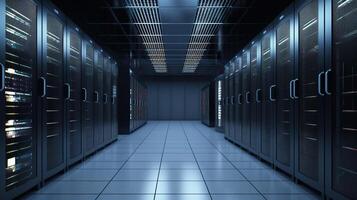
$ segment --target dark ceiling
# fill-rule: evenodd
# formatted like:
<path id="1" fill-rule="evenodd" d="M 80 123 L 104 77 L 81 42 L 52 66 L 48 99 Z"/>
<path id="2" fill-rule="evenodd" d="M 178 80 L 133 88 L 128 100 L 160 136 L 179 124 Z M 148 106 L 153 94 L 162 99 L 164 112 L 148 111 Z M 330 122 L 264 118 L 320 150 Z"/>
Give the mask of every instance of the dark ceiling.
<path id="1" fill-rule="evenodd" d="M 134 72 L 142 76 L 168 76 L 175 75 L 183 76 L 188 75 L 213 77 L 219 74 L 223 71 L 223 65 L 250 40 L 262 30 L 266 26 L 282 11 L 293 1 L 290 0 L 179 0 L 70 0 L 51 0 L 57 6 L 73 21 L 93 38 L 98 43 L 106 49 L 110 51 L 120 59 L 126 59 L 131 58 L 131 67 Z M 206 2 L 218 5 L 216 9 L 223 9 L 218 6 L 226 1 L 232 2 L 232 5 L 223 7 L 228 17 L 220 19 L 223 23 L 218 23 L 217 30 L 211 30 L 212 34 L 204 39 L 209 39 L 202 48 L 206 49 L 203 54 L 196 69 L 193 72 L 183 73 L 183 67 L 188 64 L 185 61 L 189 55 L 188 50 L 190 41 L 192 41 L 192 33 L 195 28 L 195 20 L 197 17 L 199 8 L 206 8 L 199 5 Z M 153 36 L 143 39 L 143 27 L 148 29 L 159 26 L 160 37 L 154 37 L 158 40 L 162 40 L 165 51 L 164 56 L 167 72 L 159 73 L 155 71 L 147 51 L 147 42 L 143 43 L 144 40 L 153 39 Z M 132 14 L 136 10 L 145 9 L 140 14 L 150 13 L 145 11 L 156 9 L 158 12 L 160 23 L 149 24 L 143 23 Z M 130 5 L 130 2 L 139 2 L 141 1 L 147 3 L 143 8 Z M 211 5 L 210 8 L 216 8 Z"/>

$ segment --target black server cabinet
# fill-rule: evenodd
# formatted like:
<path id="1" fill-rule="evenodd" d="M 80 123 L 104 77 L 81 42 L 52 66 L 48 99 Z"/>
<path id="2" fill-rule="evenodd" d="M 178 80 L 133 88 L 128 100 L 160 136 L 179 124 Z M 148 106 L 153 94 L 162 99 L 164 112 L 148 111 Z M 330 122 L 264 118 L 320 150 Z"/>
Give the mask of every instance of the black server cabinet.
<path id="1" fill-rule="evenodd" d="M 293 8 L 292 6 L 280 15 L 275 28 L 276 39 L 275 43 L 276 53 L 276 82 L 277 86 L 276 117 L 276 132 L 275 139 L 276 145 L 274 159 L 274 164 L 282 170 L 292 175 L 294 172 L 294 146 L 295 108 L 294 108 L 296 100 L 293 95 L 293 83 L 295 79 L 294 50 L 294 21 Z"/>
<path id="2" fill-rule="evenodd" d="M 273 44 L 274 40 L 274 36 L 273 31 L 269 30 L 265 30 L 262 37 L 261 42 L 261 80 L 262 98 L 261 102 L 262 106 L 261 139 L 260 144 L 260 154 L 261 158 L 269 162 L 273 163 L 274 148 L 275 124 L 275 100 L 276 102 L 275 91 L 276 87 L 275 82 L 275 77 L 274 54 L 274 46 Z"/>
<path id="3" fill-rule="evenodd" d="M 235 58 L 236 65 L 235 82 L 236 86 L 235 87 L 236 105 L 235 110 L 235 122 L 234 120 L 235 127 L 234 140 L 237 144 L 241 144 L 242 140 L 242 107 L 243 103 L 242 84 L 242 60 L 241 55 L 236 55 Z"/>
<path id="4" fill-rule="evenodd" d="M 234 107 L 235 109 L 234 100 L 234 95 L 235 81 L 234 83 L 235 63 L 232 61 L 231 60 L 229 67 L 230 74 L 229 75 L 229 93 L 230 97 L 229 100 L 228 113 L 229 123 L 228 138 L 231 140 L 233 140 L 234 134 Z"/>
<path id="5" fill-rule="evenodd" d="M 225 137 L 228 138 L 229 138 L 229 129 L 230 125 L 229 110 L 230 90 L 229 79 L 230 69 L 228 64 L 226 65 L 225 66 L 225 70 L 224 77 L 225 75 L 224 82 L 225 82 L 224 85 L 224 97 L 225 95 L 224 104 L 224 129 Z"/>
<path id="6" fill-rule="evenodd" d="M 81 111 L 82 119 L 82 129 L 84 140 L 84 153 L 85 157 L 95 151 L 94 126 L 94 105 L 93 107 L 94 99 L 94 95 L 92 95 L 94 92 L 94 48 L 91 41 L 88 39 L 82 41 L 82 53 L 83 53 L 82 57 L 83 61 L 82 70 L 82 112 Z"/>
<path id="7" fill-rule="evenodd" d="M 224 122 L 223 115 L 223 86 L 224 77 L 222 74 L 215 79 L 215 119 L 215 129 L 220 132 L 223 132 L 223 120 Z"/>
<path id="8" fill-rule="evenodd" d="M 296 44 L 297 46 L 295 54 L 296 65 L 298 69 L 298 78 L 293 83 L 293 97 L 299 98 L 297 114 L 298 114 L 295 150 L 295 173 L 298 178 L 319 191 L 323 191 L 324 173 L 324 107 L 323 96 L 319 95 L 320 78 L 324 71 L 323 55 L 324 57 L 324 21 L 323 1 L 315 0 L 309 0 L 297 5 L 296 9 L 295 18 Z"/>
<path id="9" fill-rule="evenodd" d="M 110 100 L 112 95 L 111 92 L 112 85 L 111 80 L 111 60 L 108 56 L 104 58 L 104 80 L 103 84 L 104 88 L 104 93 L 103 97 L 104 105 L 104 119 L 103 117 L 104 123 L 104 144 L 108 144 L 111 140 L 112 136 L 111 125 L 111 100 Z"/>
<path id="10" fill-rule="evenodd" d="M 357 199 L 357 193 L 356 189 L 357 181 L 357 127 L 356 123 L 357 113 L 357 59 L 355 51 L 357 44 L 357 20 L 357 1 L 327 0 L 325 2 L 326 29 L 325 31 L 326 45 L 325 66 L 330 68 L 325 68 L 323 75 L 324 77 L 320 84 L 325 86 L 319 88 L 321 93 L 326 99 L 327 111 L 329 112 L 326 116 L 330 117 L 326 121 L 327 126 L 326 139 L 326 178 L 326 189 L 328 196 L 334 199 Z"/>
<path id="11" fill-rule="evenodd" d="M 41 7 L 38 1 L 26 0 L 2 0 L 0 3 L 0 12 L 2 13 L 0 23 L 1 30 L 0 35 L 1 52 L 0 57 L 0 104 L 1 108 L 0 125 L 2 136 L 0 140 L 0 163 L 3 168 L 0 173 L 0 195 L 2 199 L 12 199 L 39 183 L 41 171 L 41 156 L 40 151 L 41 143 L 39 123 L 39 116 L 37 104 L 39 92 L 37 88 L 38 78 L 38 66 L 41 66 L 40 62 L 41 24 Z"/>
<path id="12" fill-rule="evenodd" d="M 257 155 L 259 154 L 260 143 L 261 129 L 261 68 L 260 64 L 261 58 L 260 41 L 252 41 L 250 49 L 250 61 L 249 59 L 251 72 L 250 89 L 250 93 L 252 94 L 251 99 L 251 115 L 250 119 L 251 123 L 250 146 L 250 150 Z"/>
<path id="13" fill-rule="evenodd" d="M 247 149 L 250 149 L 251 125 L 251 107 L 252 99 L 251 97 L 252 95 L 250 91 L 251 84 L 250 79 L 251 81 L 250 73 L 251 75 L 250 61 L 249 63 L 250 58 L 249 51 L 245 50 L 243 50 L 242 55 L 242 92 L 244 95 L 244 99 L 242 109 L 242 141 L 240 145 Z"/>
<path id="14" fill-rule="evenodd" d="M 42 99 L 41 103 L 42 107 L 42 159 L 42 176 L 44 180 L 64 169 L 66 162 L 66 138 L 64 128 L 64 81 L 65 58 L 64 49 L 66 40 L 65 39 L 65 17 L 49 4 L 43 8 L 43 22 L 42 59 L 41 87 L 43 91 L 41 95 Z"/>
<path id="15" fill-rule="evenodd" d="M 112 105 L 111 114 L 111 123 L 112 129 L 111 127 L 112 133 L 112 139 L 115 140 L 117 139 L 118 131 L 118 104 L 117 106 L 118 100 L 117 101 L 118 93 L 118 86 L 117 88 L 118 80 L 118 67 L 117 63 L 113 61 L 111 67 L 111 77 L 112 81 L 111 94 L 112 94 L 111 101 Z"/>
<path id="16" fill-rule="evenodd" d="M 93 98 L 94 114 L 93 118 L 94 126 L 94 144 L 95 148 L 97 148 L 101 147 L 104 143 L 104 135 L 103 128 L 104 124 L 103 117 L 104 111 L 103 98 L 102 98 L 104 91 L 103 83 L 104 77 L 104 62 L 103 51 L 99 49 L 95 49 L 94 52 L 94 70 L 93 68 L 94 74 L 93 76 L 94 80 L 94 87 Z"/>
<path id="17" fill-rule="evenodd" d="M 78 28 L 77 28 L 69 22 L 66 23 L 68 24 L 66 40 L 67 39 L 66 57 L 67 61 L 65 73 L 65 89 L 64 93 L 65 99 L 65 114 L 66 132 L 67 142 L 66 140 L 67 148 L 67 162 L 66 160 L 67 166 L 79 160 L 83 157 L 82 137 L 81 124 L 81 81 L 82 47 L 82 43 L 80 33 Z"/>

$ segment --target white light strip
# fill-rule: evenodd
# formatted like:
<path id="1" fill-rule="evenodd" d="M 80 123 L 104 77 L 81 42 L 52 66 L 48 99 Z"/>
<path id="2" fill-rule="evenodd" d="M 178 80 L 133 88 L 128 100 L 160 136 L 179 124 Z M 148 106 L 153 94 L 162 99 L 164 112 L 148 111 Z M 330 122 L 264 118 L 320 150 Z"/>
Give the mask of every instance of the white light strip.
<path id="1" fill-rule="evenodd" d="M 159 8 L 157 0 L 144 0 L 146 1 L 138 0 L 126 0 L 126 8 L 128 8 L 130 15 L 131 22 L 136 25 L 140 36 L 141 37 L 147 53 L 154 68 L 155 72 L 162 73 L 167 73 L 166 56 L 162 36 L 161 26 L 159 14 Z"/>
<path id="2" fill-rule="evenodd" d="M 236 0 L 200 0 L 196 15 L 195 21 L 189 44 L 184 65 L 182 72 L 187 73 L 194 73 L 202 58 L 213 36 L 217 34 L 219 28 L 224 22 L 227 16 L 229 8 L 233 6 Z"/>

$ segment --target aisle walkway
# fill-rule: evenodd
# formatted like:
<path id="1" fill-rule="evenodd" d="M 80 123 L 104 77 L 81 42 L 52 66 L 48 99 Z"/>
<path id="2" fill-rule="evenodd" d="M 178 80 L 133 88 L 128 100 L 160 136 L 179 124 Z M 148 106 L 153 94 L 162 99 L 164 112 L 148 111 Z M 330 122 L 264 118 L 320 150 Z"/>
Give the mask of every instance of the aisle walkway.
<path id="1" fill-rule="evenodd" d="M 180 122 L 176 121 L 166 122 L 151 122 L 131 135 L 119 137 L 118 141 L 90 158 L 85 162 L 75 167 L 67 173 L 54 179 L 44 187 L 30 195 L 29 199 L 59 200 L 79 199 L 88 200 L 92 199 L 139 200 L 211 200 L 259 200 L 268 199 L 287 200 L 291 199 L 302 200 L 311 200 L 319 198 L 311 194 L 309 190 L 293 183 L 289 178 L 273 170 L 244 151 L 233 145 L 224 139 L 223 135 L 203 125 L 199 122 Z"/>

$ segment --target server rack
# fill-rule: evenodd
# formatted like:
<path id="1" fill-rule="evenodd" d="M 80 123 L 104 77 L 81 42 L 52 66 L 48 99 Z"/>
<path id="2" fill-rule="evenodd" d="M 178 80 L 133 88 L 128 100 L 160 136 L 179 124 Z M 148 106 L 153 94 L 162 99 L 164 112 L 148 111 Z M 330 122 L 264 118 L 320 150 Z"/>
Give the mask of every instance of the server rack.
<path id="1" fill-rule="evenodd" d="M 249 63 L 250 57 L 250 52 L 245 49 L 242 53 L 242 92 L 244 96 L 244 99 L 242 109 L 242 140 L 241 144 L 244 148 L 249 149 L 250 145 L 251 123 L 251 105 L 250 105 L 252 101 L 250 89 L 251 77 L 250 78 L 251 73 L 250 62 Z"/>
<path id="2" fill-rule="evenodd" d="M 43 8 L 43 14 L 42 18 L 43 22 L 42 27 L 43 33 L 42 60 L 41 83 L 42 93 L 41 95 L 42 99 L 41 103 L 42 107 L 42 116 L 41 120 L 42 124 L 42 176 L 43 180 L 57 173 L 65 168 L 66 162 L 66 140 L 64 128 L 64 76 L 65 61 L 66 29 L 65 17 L 53 6 L 47 2 Z"/>
<path id="3" fill-rule="evenodd" d="M 235 116 L 235 121 L 234 119 L 235 127 L 234 140 L 237 144 L 241 144 L 242 140 L 242 115 L 242 111 L 243 107 L 242 106 L 243 102 L 242 85 L 242 60 L 241 55 L 236 55 L 238 56 L 235 56 L 236 67 L 235 78 L 235 85 L 236 83 L 235 92 L 236 99 Z"/>
<path id="4" fill-rule="evenodd" d="M 83 60 L 82 71 L 82 128 L 84 140 L 84 155 L 87 156 L 95 151 L 95 146 L 94 127 L 93 122 L 94 124 L 94 105 L 93 107 L 94 100 L 93 96 L 94 92 L 94 63 L 94 49 L 93 42 L 89 38 L 85 38 L 82 43 Z"/>
<path id="5" fill-rule="evenodd" d="M 327 112 L 325 116 L 327 119 L 325 125 L 325 136 L 326 190 L 327 195 L 334 199 L 357 199 L 357 193 L 355 187 L 357 180 L 357 137 L 357 127 L 356 123 L 357 111 L 356 105 L 357 99 L 357 81 L 355 48 L 357 44 L 356 35 L 357 26 L 356 21 L 356 17 L 357 1 L 348 1 L 326 0 L 324 5 L 325 11 L 325 68 L 323 72 L 323 79 L 320 84 L 325 87 L 320 87 L 320 95 L 322 94 L 324 98 Z"/>
<path id="6" fill-rule="evenodd" d="M 297 114 L 298 114 L 297 128 L 295 142 L 295 163 L 296 161 L 295 173 L 298 178 L 316 189 L 323 192 L 324 172 L 324 106 L 323 97 L 318 94 L 319 80 L 319 75 L 324 69 L 323 57 L 324 55 L 324 32 L 323 21 L 324 14 L 323 5 L 323 1 L 315 0 L 307 0 L 309 1 L 300 2 L 296 5 L 295 16 L 295 29 L 297 33 L 295 40 L 297 46 L 295 56 L 296 66 L 298 70 L 297 78 L 294 83 L 293 97 L 299 98 Z"/>
<path id="7" fill-rule="evenodd" d="M 41 134 L 39 116 L 37 103 L 38 99 L 38 70 L 37 66 L 41 66 L 41 25 L 42 18 L 41 13 L 42 9 L 41 5 L 38 1 L 26 0 L 2 0 L 0 3 L 0 12 L 2 13 L 0 23 L 0 64 L 0 104 L 1 108 L 0 123 L 0 127 L 4 135 L 0 139 L 0 165 L 3 167 L 0 172 L 0 196 L 6 199 L 11 199 L 22 193 L 40 182 L 41 174 Z"/>
<path id="8" fill-rule="evenodd" d="M 81 117 L 80 113 L 81 105 L 81 97 L 80 93 L 81 89 L 81 74 L 82 58 L 81 60 L 82 52 L 82 43 L 81 34 L 78 28 L 74 24 L 67 20 L 67 34 L 66 41 L 67 39 L 66 56 L 67 62 L 65 72 L 65 111 L 66 145 L 67 149 L 66 162 L 68 166 L 80 160 L 83 156 L 83 146 L 81 124 Z"/>
<path id="9" fill-rule="evenodd" d="M 117 103 L 118 103 L 117 99 L 118 95 L 118 86 L 117 88 L 118 80 L 118 66 L 116 62 L 114 61 L 112 61 L 111 73 L 112 85 L 111 90 L 112 97 L 111 101 L 112 105 L 111 114 L 111 121 L 112 129 L 111 127 L 112 133 L 112 140 L 115 140 L 117 137 L 119 131 L 118 128 L 118 107 Z"/>
<path id="10" fill-rule="evenodd" d="M 104 102 L 104 119 L 103 117 L 104 123 L 104 144 L 111 142 L 112 135 L 111 126 L 111 106 L 110 97 L 112 96 L 111 91 L 112 86 L 111 79 L 111 62 L 110 57 L 106 56 L 104 59 L 104 84 L 103 82 L 104 88 L 103 100 Z"/>
<path id="11" fill-rule="evenodd" d="M 230 69 L 227 63 L 225 66 L 225 70 L 224 77 L 225 75 L 224 82 L 225 82 L 224 85 L 225 86 L 224 93 L 225 98 L 224 101 L 224 119 L 225 117 L 224 124 L 225 135 L 229 140 L 229 134 L 230 120 L 231 120 L 229 116 L 229 110 L 230 92 L 229 77 L 230 71 L 229 71 Z"/>
<path id="12" fill-rule="evenodd" d="M 250 146 L 251 151 L 257 155 L 259 154 L 260 145 L 261 131 L 261 110 L 262 112 L 261 103 L 261 56 L 260 43 L 259 38 L 251 42 L 250 51 L 250 60 L 249 58 L 251 72 L 250 87 L 250 94 L 252 94 L 251 99 L 251 105 L 250 109 L 251 113 L 250 119 L 251 123 Z"/>
<path id="13" fill-rule="evenodd" d="M 215 103 L 216 101 L 215 110 L 215 129 L 220 132 L 224 132 L 224 115 L 223 117 L 224 101 L 224 75 L 219 75 L 215 80 Z"/>
<path id="14" fill-rule="evenodd" d="M 97 47 L 97 48 L 94 49 L 94 64 L 93 73 L 94 71 L 93 77 L 94 81 L 93 98 L 93 114 L 94 130 L 93 134 L 94 140 L 94 146 L 97 148 L 101 147 L 104 143 L 104 128 L 103 130 L 104 124 L 104 102 L 102 97 L 104 93 L 104 91 L 105 85 L 103 84 L 104 78 L 104 58 L 103 51 Z"/>
<path id="15" fill-rule="evenodd" d="M 276 133 L 275 137 L 276 147 L 274 153 L 274 164 L 279 168 L 289 174 L 294 175 L 294 157 L 295 113 L 295 103 L 297 99 L 293 95 L 293 84 L 295 80 L 295 76 L 296 72 L 294 62 L 294 7 L 290 5 L 278 18 L 275 29 L 276 38 L 275 42 L 276 54 L 276 80 L 277 90 L 276 113 Z"/>
<path id="16" fill-rule="evenodd" d="M 274 155 L 275 137 L 274 139 L 276 129 L 275 124 L 275 116 L 276 88 L 275 75 L 274 52 L 275 51 L 274 44 L 274 37 L 275 35 L 271 27 L 270 27 L 263 32 L 261 42 L 261 73 L 262 95 L 262 122 L 260 148 L 260 156 L 265 160 L 273 164 Z"/>

